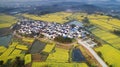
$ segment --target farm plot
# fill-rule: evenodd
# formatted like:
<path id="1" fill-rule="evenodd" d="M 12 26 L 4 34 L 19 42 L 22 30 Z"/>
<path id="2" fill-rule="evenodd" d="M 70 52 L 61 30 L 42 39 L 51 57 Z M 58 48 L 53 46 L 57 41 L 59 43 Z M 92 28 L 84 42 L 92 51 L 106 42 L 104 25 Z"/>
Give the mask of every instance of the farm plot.
<path id="1" fill-rule="evenodd" d="M 105 31 L 98 28 L 97 28 L 93 30 L 92 29 L 92 33 L 96 36 L 108 43 L 114 47 L 118 49 L 120 49 L 120 37 L 116 35 Z"/>
<path id="2" fill-rule="evenodd" d="M 16 23 L 16 18 L 12 16 L 4 14 L 0 14 L 0 28 L 10 27 L 12 24 Z"/>
<path id="3" fill-rule="evenodd" d="M 31 54 L 40 53 L 44 48 L 46 44 L 47 43 L 41 42 L 38 40 L 37 40 L 35 41 L 34 42 L 31 47 L 29 51 Z"/>
<path id="4" fill-rule="evenodd" d="M 16 49 L 9 55 L 19 55 L 22 51 L 23 50 Z"/>
<path id="5" fill-rule="evenodd" d="M 69 57 L 68 50 L 60 48 L 55 48 L 55 52 L 50 54 L 49 55 L 46 61 L 47 62 L 68 62 Z"/>
<path id="6" fill-rule="evenodd" d="M 3 53 L 7 48 L 3 46 L 0 46 L 0 53 Z"/>
<path id="7" fill-rule="evenodd" d="M 22 38 L 23 43 L 24 42 L 33 43 L 34 39 L 35 38 L 29 38 L 26 37 Z"/>
<path id="8" fill-rule="evenodd" d="M 28 47 L 24 45 L 17 45 L 16 48 L 19 49 L 24 50 L 28 50 Z"/>
<path id="9" fill-rule="evenodd" d="M 25 61 L 25 64 L 31 63 L 32 59 L 31 58 L 31 54 L 29 54 L 25 55 L 25 59 L 24 57 Z"/>
<path id="10" fill-rule="evenodd" d="M 105 59 L 103 60 L 109 64 L 107 65 L 112 65 L 114 67 L 119 67 L 120 65 L 119 61 L 120 63 L 120 51 L 114 48 L 109 45 L 104 45 L 102 46 L 94 49 L 98 52 L 101 52 L 102 56 L 102 58 Z"/>
<path id="11" fill-rule="evenodd" d="M 45 52 L 49 53 L 54 49 L 55 45 L 54 43 L 50 43 L 52 44 L 47 44 L 43 50 L 43 52 Z"/>
<path id="12" fill-rule="evenodd" d="M 48 62 L 50 63 L 46 62 L 33 62 L 32 67 L 47 67 L 45 66 L 52 67 L 88 67 L 86 63 L 54 63 Z"/>
<path id="13" fill-rule="evenodd" d="M 48 22 L 55 22 L 63 24 L 64 23 L 70 21 L 65 18 L 70 17 L 68 16 L 72 15 L 72 13 L 62 12 L 56 12 L 58 13 L 53 13 L 40 16 L 32 15 L 28 14 L 24 14 L 22 15 L 28 18 L 36 20 L 40 20 Z"/>
<path id="14" fill-rule="evenodd" d="M 0 37 L 0 46 L 8 46 L 11 41 L 12 35 L 8 35 Z"/>
<path id="15" fill-rule="evenodd" d="M 8 59 L 7 58 L 15 48 L 9 48 L 0 56 L 0 60 L 3 60 L 5 64 L 6 62 Z"/>

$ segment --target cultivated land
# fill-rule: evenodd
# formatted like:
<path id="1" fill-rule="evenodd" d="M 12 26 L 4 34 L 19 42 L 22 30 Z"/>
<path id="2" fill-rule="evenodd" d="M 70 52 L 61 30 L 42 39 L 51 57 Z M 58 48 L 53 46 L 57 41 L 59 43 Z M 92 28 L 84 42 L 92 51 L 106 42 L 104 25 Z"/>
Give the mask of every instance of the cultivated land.
<path id="1" fill-rule="evenodd" d="M 119 67 L 120 66 L 118 62 L 120 62 L 119 60 L 120 58 L 119 57 L 120 53 L 119 48 L 120 50 L 120 37 L 112 32 L 117 28 L 120 28 L 119 25 L 120 27 L 120 20 L 118 19 L 112 18 L 108 16 L 101 15 L 97 15 L 93 14 L 94 15 L 90 15 L 88 16 L 91 23 L 92 24 L 93 24 L 97 27 L 91 30 L 91 31 L 94 35 L 102 40 L 106 43 L 108 44 L 106 45 L 102 44 L 104 45 L 102 46 L 94 49 L 97 51 L 101 52 L 102 53 L 102 57 L 104 60 L 104 61 L 108 63 L 108 65 L 114 66 L 115 67 Z"/>
<path id="2" fill-rule="evenodd" d="M 74 20 L 82 21 L 86 16 L 89 20 L 91 22 L 89 23 L 94 25 L 94 28 L 90 28 L 92 29 L 90 31 L 98 38 L 103 41 L 105 42 L 103 43 L 102 41 L 102 46 L 99 46 L 94 48 L 96 52 L 100 52 L 102 54 L 101 56 L 107 64 L 112 66 L 114 67 L 118 67 L 120 66 L 119 61 L 120 63 L 120 37 L 112 32 L 117 28 L 120 28 L 120 20 L 118 19 L 112 18 L 108 16 L 104 15 L 100 15 L 96 14 L 87 15 L 86 13 L 80 13 L 62 12 L 56 12 L 58 13 L 53 13 L 39 16 L 35 15 L 27 14 L 23 14 L 22 16 L 35 20 L 39 20 L 49 22 L 54 22 L 64 24 L 62 23 L 68 22 Z M 22 39 L 21 37 L 21 42 L 23 43 L 27 43 L 27 45 L 16 42 L 13 42 L 8 48 L 1 46 L 0 47 L 0 60 L 3 60 L 5 64 L 6 63 L 8 59 L 13 59 L 12 61 L 16 60 L 15 59 L 15 57 L 19 56 L 25 60 L 25 64 L 31 64 L 32 66 L 33 67 L 45 67 L 43 66 L 57 67 L 61 66 L 62 67 L 87 67 L 87 64 L 85 63 L 68 63 L 69 61 L 70 56 L 69 55 L 69 50 L 64 48 L 56 47 L 56 44 L 47 43 L 46 45 L 40 45 L 42 46 L 46 46 L 40 51 L 42 52 L 46 54 L 47 54 L 45 59 L 44 62 L 36 62 L 32 61 L 32 55 L 28 52 L 27 54 L 27 51 L 29 51 L 29 47 L 31 46 L 34 41 L 34 39 L 30 38 L 23 37 Z M 0 14 L 0 28 L 11 26 L 12 23 L 13 25 L 16 21 L 15 22 L 15 17 L 9 16 L 4 14 Z M 94 66 L 97 62 L 92 60 L 93 61 L 89 60 L 91 58 L 91 55 L 87 56 L 87 55 L 84 57 L 88 58 L 86 57 L 90 58 L 88 59 L 91 64 L 92 61 Z M 83 51 L 82 49 L 82 52 L 87 52 L 83 55 L 88 54 L 89 54 L 88 51 Z M 44 55 L 40 54 L 40 55 L 42 59 Z M 10 18 L 6 20 L 5 18 Z M 2 23 L 5 22 L 7 23 Z M 9 58 L 4 58 L 7 57 Z M 93 57 L 92 59 L 94 59 Z M 40 58 L 39 60 L 41 60 Z"/>
<path id="3" fill-rule="evenodd" d="M 33 62 L 32 67 L 47 67 L 45 66 L 52 67 L 89 67 L 84 63 L 57 63 L 45 62 Z"/>
<path id="4" fill-rule="evenodd" d="M 107 44 L 103 45 L 102 47 L 95 48 L 96 51 L 98 52 L 98 51 L 102 53 L 102 59 L 103 57 L 106 63 L 107 61 L 108 65 L 112 65 L 114 67 L 119 67 L 120 66 L 119 61 L 120 63 L 120 51 L 114 48 L 109 45 L 105 45 Z"/>
<path id="5" fill-rule="evenodd" d="M 71 14 L 72 16 L 72 13 L 60 12 L 57 13 L 48 14 L 40 16 L 39 16 L 27 14 L 23 14 L 23 16 L 28 18 L 36 20 L 40 20 L 48 22 L 55 22 L 63 24 L 64 23 L 69 21 L 70 20 L 66 18 L 69 17 Z"/>
<path id="6" fill-rule="evenodd" d="M 53 53 L 50 53 L 46 61 L 47 62 L 64 62 L 62 63 L 68 62 L 69 57 L 68 50 L 60 48 L 55 48 Z"/>
<path id="7" fill-rule="evenodd" d="M 4 14 L 0 14 L 0 28 L 10 27 L 11 25 L 17 22 L 16 17 L 15 17 L 8 15 Z"/>
<path id="8" fill-rule="evenodd" d="M 3 60 L 5 64 L 9 59 L 15 60 L 16 57 L 18 56 L 20 56 L 22 59 L 24 55 L 24 53 L 21 54 L 22 51 L 26 50 L 27 47 L 25 45 L 21 47 L 22 44 L 19 43 L 17 42 L 13 42 L 11 45 L 9 45 L 9 47 L 5 50 L 5 48 L 4 49 L 5 51 L 0 55 L 0 60 Z M 23 48 L 23 47 L 26 47 L 26 48 Z M 3 49 L 3 48 L 2 48 Z"/>
<path id="9" fill-rule="evenodd" d="M 98 37 L 106 42 L 110 45 L 117 49 L 120 49 L 120 37 L 112 33 L 102 30 L 98 28 L 97 28 L 93 30 L 92 29 L 92 33 Z M 102 34 L 101 35 L 101 33 L 102 33 Z"/>

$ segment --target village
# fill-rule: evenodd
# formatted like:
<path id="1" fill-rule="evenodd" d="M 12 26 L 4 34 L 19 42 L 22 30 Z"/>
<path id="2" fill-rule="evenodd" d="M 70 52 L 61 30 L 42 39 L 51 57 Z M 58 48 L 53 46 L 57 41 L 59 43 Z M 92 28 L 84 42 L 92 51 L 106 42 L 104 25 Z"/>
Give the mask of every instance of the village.
<path id="1" fill-rule="evenodd" d="M 89 34 L 84 28 L 82 24 L 81 25 L 81 26 L 76 25 L 73 23 L 74 24 L 69 23 L 71 24 L 67 23 L 69 24 L 60 24 L 56 23 L 52 22 L 54 23 L 49 23 L 41 21 L 36 21 L 30 20 L 24 19 L 26 20 L 23 20 L 17 23 L 18 25 L 19 27 L 20 25 L 20 29 L 16 30 L 19 31 L 17 32 L 21 34 L 32 35 L 36 36 L 40 34 L 41 34 L 49 38 L 49 39 L 53 39 L 58 36 L 66 37 L 71 38 L 81 38 L 79 37 L 83 38 L 86 37 L 87 34 Z"/>

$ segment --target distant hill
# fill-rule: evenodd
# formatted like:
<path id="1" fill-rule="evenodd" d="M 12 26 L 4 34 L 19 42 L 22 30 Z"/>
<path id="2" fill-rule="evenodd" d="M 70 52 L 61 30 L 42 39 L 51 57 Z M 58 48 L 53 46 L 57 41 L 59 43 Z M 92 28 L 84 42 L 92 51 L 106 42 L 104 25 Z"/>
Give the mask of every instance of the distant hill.
<path id="1" fill-rule="evenodd" d="M 100 12 L 106 12 L 106 13 L 110 10 L 106 7 L 94 4 L 88 4 L 84 2 L 50 2 L 50 3 L 46 1 L 46 4 L 45 2 L 41 2 L 37 1 L 39 2 L 34 2 L 24 3 L 26 2 L 14 3 L 15 4 L 10 3 L 12 7 L 10 7 L 10 6 L 6 8 L 7 7 L 2 8 L 2 7 L 0 8 L 4 10 L 0 10 L 0 12 L 13 13 L 27 13 L 40 15 L 43 14 L 56 12 L 63 11 L 65 11 L 69 9 L 75 11 L 81 11 L 89 13 Z M 16 3 L 17 6 L 15 6 Z"/>
<path id="2" fill-rule="evenodd" d="M 77 2 L 61 2 L 63 3 L 58 3 L 50 5 L 41 6 L 35 7 L 35 12 L 32 8 L 29 13 L 29 10 L 28 13 L 38 14 L 41 13 L 42 14 L 46 13 L 50 12 L 48 13 L 55 12 L 64 11 L 68 9 L 75 11 L 76 10 L 77 11 L 81 11 L 89 13 L 93 13 L 97 11 L 100 12 L 107 12 L 106 8 L 101 8 L 101 7 L 90 4 L 88 4 Z M 37 11 L 39 12 L 36 12 Z"/>

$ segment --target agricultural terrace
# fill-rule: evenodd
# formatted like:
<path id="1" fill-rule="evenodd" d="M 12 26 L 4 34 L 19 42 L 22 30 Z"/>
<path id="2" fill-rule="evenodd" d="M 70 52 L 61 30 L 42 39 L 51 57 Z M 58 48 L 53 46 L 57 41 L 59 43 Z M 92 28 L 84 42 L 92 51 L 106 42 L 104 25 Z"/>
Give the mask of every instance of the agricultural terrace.
<path id="1" fill-rule="evenodd" d="M 31 54 L 26 54 L 28 55 L 25 55 L 24 61 L 25 59 L 25 64 L 31 63 L 32 59 L 31 58 Z"/>
<path id="2" fill-rule="evenodd" d="M 33 43 L 34 39 L 34 38 L 23 37 L 22 40 L 24 42 Z"/>
<path id="3" fill-rule="evenodd" d="M 18 42 L 11 42 L 13 43 L 8 46 L 11 47 L 15 48 L 18 44 Z"/>
<path id="4" fill-rule="evenodd" d="M 7 62 L 8 58 L 7 58 L 12 52 L 15 48 L 9 48 L 0 56 L 0 60 L 3 60 L 5 64 Z"/>
<path id="5" fill-rule="evenodd" d="M 0 28 L 9 27 L 13 24 L 17 22 L 15 21 L 17 21 L 15 17 L 8 15 L 4 14 L 0 14 Z"/>
<path id="6" fill-rule="evenodd" d="M 88 17 L 91 21 L 91 19 L 98 20 L 99 20 L 100 23 L 103 23 L 103 22 L 108 24 L 109 25 L 110 24 L 118 26 L 120 26 L 120 20 L 118 19 L 107 16 L 103 15 L 91 14 L 93 15 L 89 15 Z M 102 22 L 100 22 L 100 21 L 101 21 Z M 108 23 L 108 21 L 109 21 L 109 22 Z"/>
<path id="7" fill-rule="evenodd" d="M 116 35 L 105 31 L 98 28 L 97 28 L 93 30 L 92 29 L 92 33 L 96 36 L 108 43 L 112 46 L 118 49 L 120 49 L 120 37 Z"/>
<path id="8" fill-rule="evenodd" d="M 90 22 L 95 25 L 105 30 L 109 31 L 113 31 L 116 27 L 119 28 L 120 28 L 120 20 L 118 19 L 112 18 L 108 16 L 103 15 L 99 15 L 93 14 L 94 15 L 89 15 L 88 17 Z"/>
<path id="9" fill-rule="evenodd" d="M 49 53 L 55 48 L 55 44 L 53 43 L 48 43 L 43 50 L 43 52 L 45 52 Z"/>
<path id="10" fill-rule="evenodd" d="M 1 46 L 0 49 L 1 53 L 2 52 L 0 56 L 0 60 L 3 60 L 5 64 L 9 59 L 13 59 L 10 61 L 14 61 L 17 56 L 21 56 L 19 57 L 23 59 L 24 58 L 24 54 L 23 51 L 28 50 L 27 46 L 21 44 L 17 42 L 13 42 L 11 45 L 10 44 L 8 48 L 6 48 Z M 2 49 L 3 49 L 3 50 L 2 51 Z M 3 52 L 4 52 L 4 53 L 3 54 Z"/>
<path id="11" fill-rule="evenodd" d="M 33 62 L 32 65 L 32 67 L 47 67 L 45 66 L 52 67 L 88 67 L 86 63 L 52 63 L 48 62 L 50 63 L 46 62 Z"/>
<path id="12" fill-rule="evenodd" d="M 3 46 L 0 46 L 0 54 L 4 52 L 7 48 Z"/>
<path id="13" fill-rule="evenodd" d="M 109 45 L 104 45 L 102 46 L 94 49 L 98 52 L 101 52 L 102 56 L 103 59 L 104 57 L 104 61 L 108 63 L 108 64 L 113 66 L 114 67 L 119 67 L 120 65 L 119 61 L 120 63 L 120 51 L 114 48 Z"/>
<path id="14" fill-rule="evenodd" d="M 9 55 L 19 55 L 22 51 L 23 50 L 16 49 Z"/>
<path id="15" fill-rule="evenodd" d="M 58 48 L 56 47 L 54 52 L 50 54 L 49 55 L 46 61 L 47 62 L 68 62 L 69 57 L 68 50 L 60 48 Z"/>
<path id="16" fill-rule="evenodd" d="M 24 45 L 17 45 L 16 48 L 19 49 L 24 50 L 28 50 L 28 47 Z"/>
<path id="17" fill-rule="evenodd" d="M 74 13 L 70 16 L 67 18 L 70 20 L 76 20 L 80 22 L 85 18 L 87 14 L 85 13 L 81 13 L 77 12 L 79 13 Z"/>
<path id="18" fill-rule="evenodd" d="M 22 50 L 16 49 L 14 50 L 13 51 L 10 55 L 9 55 L 7 59 L 13 59 L 10 61 L 14 61 L 17 56 L 19 56 L 21 58 L 25 57 L 24 56 L 24 54 L 22 54 Z"/>
<path id="19" fill-rule="evenodd" d="M 58 13 L 53 13 L 39 16 L 35 15 L 25 14 L 23 14 L 23 16 L 34 20 L 39 20 L 49 22 L 54 22 L 63 24 L 64 23 L 69 21 L 70 20 L 66 18 L 72 15 L 72 13 L 64 12 L 56 12 Z"/>

